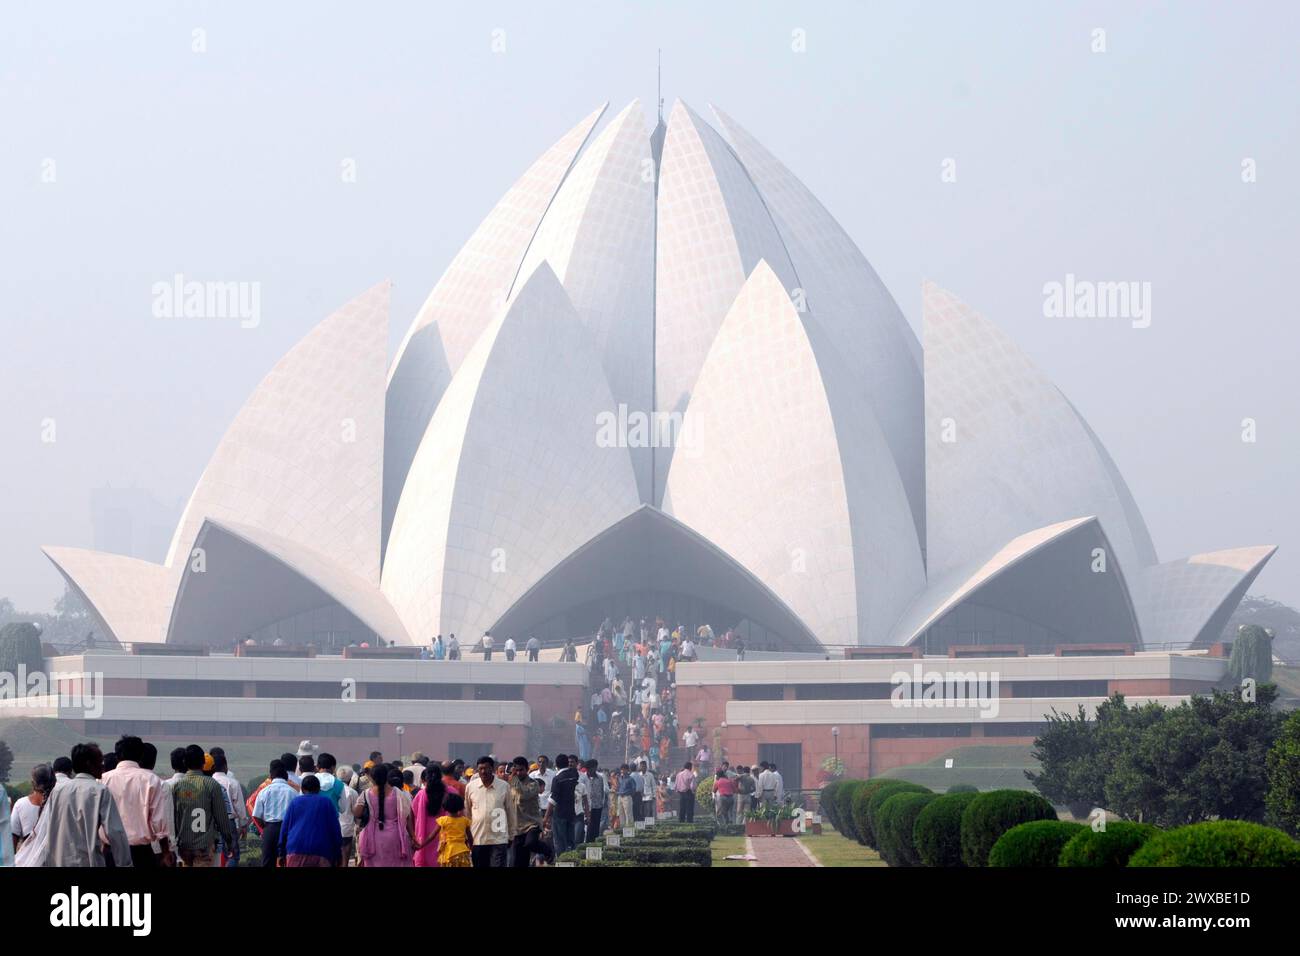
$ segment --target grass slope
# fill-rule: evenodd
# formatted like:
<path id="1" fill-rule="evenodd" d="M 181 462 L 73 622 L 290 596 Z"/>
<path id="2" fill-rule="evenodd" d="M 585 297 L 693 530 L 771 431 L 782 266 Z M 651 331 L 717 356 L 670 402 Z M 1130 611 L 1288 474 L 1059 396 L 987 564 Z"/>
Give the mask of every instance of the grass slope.
<path id="1" fill-rule="evenodd" d="M 1030 756 L 1032 746 L 972 745 L 951 750 L 929 761 L 896 768 L 884 772 L 882 776 L 915 782 L 941 793 L 951 786 L 958 784 L 971 784 L 982 790 L 1005 788 L 1027 790 L 1034 789 L 1025 775 L 1026 770 L 1038 770 L 1039 764 Z M 951 769 L 945 766 L 947 758 L 954 760 Z"/>

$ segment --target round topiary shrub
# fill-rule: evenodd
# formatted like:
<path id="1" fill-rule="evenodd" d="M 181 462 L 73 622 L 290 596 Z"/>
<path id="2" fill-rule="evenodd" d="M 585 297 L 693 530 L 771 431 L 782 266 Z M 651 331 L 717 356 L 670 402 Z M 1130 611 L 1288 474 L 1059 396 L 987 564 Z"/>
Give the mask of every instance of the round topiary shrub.
<path id="1" fill-rule="evenodd" d="M 1133 853 L 1159 832 L 1158 828 L 1150 824 L 1121 821 L 1107 823 L 1104 831 L 1094 831 L 1089 827 L 1075 834 L 1062 849 L 1058 865 L 1062 867 L 1125 867 Z"/>
<path id="2" fill-rule="evenodd" d="M 989 867 L 1056 867 L 1064 846 L 1086 826 L 1076 822 L 1044 819 L 1018 825 L 1006 831 L 994 844 L 989 853 L 988 863 Z"/>
<path id="3" fill-rule="evenodd" d="M 1005 789 L 980 793 L 964 808 L 961 824 L 962 861 L 967 867 L 980 867 L 988 865 L 989 852 L 1003 833 L 1017 825 L 1038 820 L 1057 820 L 1056 811 L 1047 800 L 1037 794 L 1026 791 Z"/>
<path id="4" fill-rule="evenodd" d="M 846 781 L 835 792 L 836 816 L 836 829 L 845 836 L 851 839 L 857 839 L 852 812 L 853 802 L 859 790 L 866 785 L 867 781 L 857 780 Z"/>
<path id="5" fill-rule="evenodd" d="M 1300 867 L 1300 844 L 1281 831 L 1254 823 L 1227 820 L 1193 824 L 1155 834 L 1131 855 L 1128 867 Z"/>
<path id="6" fill-rule="evenodd" d="M 963 811 L 978 796 L 977 792 L 950 792 L 932 801 L 921 810 L 914 825 L 913 838 L 920 864 L 927 867 L 962 867 L 961 840 L 961 823 Z"/>
<path id="7" fill-rule="evenodd" d="M 873 829 L 881 857 L 892 867 L 908 867 L 920 865 L 914 842 L 914 824 L 921 811 L 939 795 L 927 792 L 911 792 L 895 790 L 887 793 L 887 797 L 873 815 Z"/>
<path id="8" fill-rule="evenodd" d="M 931 793 L 928 788 L 910 781 L 892 780 L 871 793 L 866 800 L 861 820 L 855 817 L 855 826 L 858 830 L 860 842 L 874 849 L 880 850 L 880 841 L 876 826 L 876 815 L 886 800 L 899 793 Z M 855 803 L 855 813 L 857 813 L 857 803 Z"/>
<path id="9" fill-rule="evenodd" d="M 869 802 L 874 795 L 884 789 L 891 789 L 904 782 L 896 779 L 882 777 L 865 781 L 855 789 L 850 806 L 849 818 L 845 821 L 846 827 L 852 830 L 853 837 L 864 846 L 874 846 L 874 837 L 868 828 L 867 817 Z"/>

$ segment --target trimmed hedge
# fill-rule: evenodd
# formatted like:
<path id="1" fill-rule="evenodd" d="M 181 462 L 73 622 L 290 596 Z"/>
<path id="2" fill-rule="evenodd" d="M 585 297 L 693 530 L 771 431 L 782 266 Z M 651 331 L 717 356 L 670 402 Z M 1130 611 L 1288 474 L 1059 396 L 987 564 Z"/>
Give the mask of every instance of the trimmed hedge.
<path id="1" fill-rule="evenodd" d="M 837 795 L 837 800 L 841 805 L 841 813 L 843 825 L 841 832 L 863 845 L 867 845 L 866 835 L 860 827 L 865 825 L 868 802 L 872 796 L 883 788 L 902 782 L 893 779 L 880 777 L 865 781 L 854 781 L 855 785 L 851 791 L 847 813 L 843 808 L 845 798 L 842 793 Z"/>
<path id="2" fill-rule="evenodd" d="M 843 780 L 828 782 L 820 791 L 818 801 L 819 811 L 830 825 L 837 830 L 841 829 L 837 821 L 835 797 L 837 790 L 849 781 Z"/>
<path id="3" fill-rule="evenodd" d="M 868 781 L 858 780 L 850 780 L 842 783 L 835 793 L 836 817 L 836 829 L 845 836 L 851 839 L 858 839 L 853 818 L 853 803 L 858 792 L 866 785 Z"/>
<path id="4" fill-rule="evenodd" d="M 978 796 L 977 792 L 961 791 L 954 793 L 950 792 L 935 799 L 922 809 L 916 820 L 913 830 L 914 844 L 920 864 L 927 867 L 962 867 L 961 840 L 961 820 L 965 808 Z"/>
<path id="5" fill-rule="evenodd" d="M 872 825 L 882 858 L 892 867 L 918 866 L 919 860 L 914 842 L 914 824 L 921 811 L 930 803 L 939 798 L 937 794 L 925 792 L 894 792 L 890 795 L 886 790 L 887 798 L 874 813 Z"/>
<path id="6" fill-rule="evenodd" d="M 964 808 L 961 823 L 962 862 L 969 867 L 982 867 L 988 865 L 989 852 L 1000 837 L 1014 826 L 1037 820 L 1054 820 L 1058 818 L 1051 804 L 1039 795 L 1026 791 L 1004 789 L 980 793 Z"/>
<path id="7" fill-rule="evenodd" d="M 627 845 L 616 848 L 603 847 L 603 860 L 614 862 L 624 861 L 639 864 L 666 864 L 678 866 L 711 866 L 712 853 L 708 846 L 685 846 L 651 847 Z M 559 861 L 583 862 L 585 858 L 585 847 L 560 854 Z"/>
<path id="8" fill-rule="evenodd" d="M 1128 862 L 1128 867 L 1300 867 L 1300 844 L 1281 831 L 1258 824 L 1231 820 L 1198 823 L 1158 833 L 1133 853 Z"/>
<path id="9" fill-rule="evenodd" d="M 993 867 L 1057 867 L 1063 847 L 1083 829 L 1088 829 L 1085 825 L 1077 822 L 1044 819 L 1017 825 L 1006 831 L 995 843 L 989 853 L 988 866 Z"/>
<path id="10" fill-rule="evenodd" d="M 876 828 L 876 816 L 886 800 L 899 793 L 931 793 L 929 789 L 921 785 L 906 781 L 890 779 L 886 781 L 865 799 L 861 817 L 857 817 L 859 803 L 855 801 L 855 825 L 859 833 L 859 840 L 873 849 L 880 850 L 880 838 Z"/>
<path id="11" fill-rule="evenodd" d="M 1062 849 L 1058 865 L 1062 867 L 1125 867 L 1134 853 L 1160 830 L 1152 824 L 1117 821 L 1106 823 L 1106 830 L 1094 832 L 1090 826 L 1075 835 Z"/>

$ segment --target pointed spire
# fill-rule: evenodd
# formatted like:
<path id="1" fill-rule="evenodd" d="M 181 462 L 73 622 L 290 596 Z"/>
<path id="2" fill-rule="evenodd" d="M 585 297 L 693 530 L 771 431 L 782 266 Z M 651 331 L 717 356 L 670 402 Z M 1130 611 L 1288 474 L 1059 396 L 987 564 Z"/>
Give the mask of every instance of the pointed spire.
<path id="1" fill-rule="evenodd" d="M 663 123 L 663 110 L 664 100 L 662 94 L 662 49 L 657 50 L 657 96 L 658 118 L 659 122 Z"/>

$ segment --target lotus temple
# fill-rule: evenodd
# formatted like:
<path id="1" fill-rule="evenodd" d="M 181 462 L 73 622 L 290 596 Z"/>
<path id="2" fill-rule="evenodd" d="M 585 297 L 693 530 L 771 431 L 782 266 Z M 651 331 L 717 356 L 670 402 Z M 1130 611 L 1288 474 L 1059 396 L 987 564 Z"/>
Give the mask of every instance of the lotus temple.
<path id="1" fill-rule="evenodd" d="M 866 258 L 827 210 L 777 158 L 721 110 L 708 122 L 681 101 L 652 127 L 636 101 L 609 118 L 602 106 L 562 136 L 510 187 L 443 272 L 389 360 L 389 284 L 376 284 L 325 318 L 266 374 L 217 445 L 178 523 L 163 564 L 60 546 L 45 552 L 123 655 L 109 668 L 109 716 L 123 722 L 254 722 L 247 733 L 357 722 L 380 736 L 400 722 L 448 738 L 509 748 L 513 732 L 582 700 L 580 665 L 542 662 L 546 680 L 503 676 L 504 664 L 463 662 L 434 676 L 404 660 L 371 660 L 373 712 L 309 709 L 310 683 L 335 683 L 360 645 L 391 654 L 455 633 L 465 645 L 487 633 L 558 644 L 628 616 L 738 630 L 760 656 L 683 665 L 681 703 L 731 731 L 736 760 L 755 747 L 804 745 L 834 723 L 849 754 L 878 770 L 900 737 L 969 737 L 969 714 L 938 715 L 945 733 L 907 730 L 936 715 L 900 717 L 880 690 L 901 658 L 998 661 L 1004 678 L 1006 739 L 1022 739 L 1051 701 L 1095 700 L 1116 689 L 1172 702 L 1222 677 L 1222 630 L 1274 548 L 1256 545 L 1160 561 L 1136 502 L 1106 448 L 1072 404 L 993 322 L 937 284 L 923 287 L 921 341 Z M 447 731 L 450 697 L 484 708 L 464 729 Z M 239 647 L 313 648 L 311 657 L 267 656 L 224 657 Z"/>

